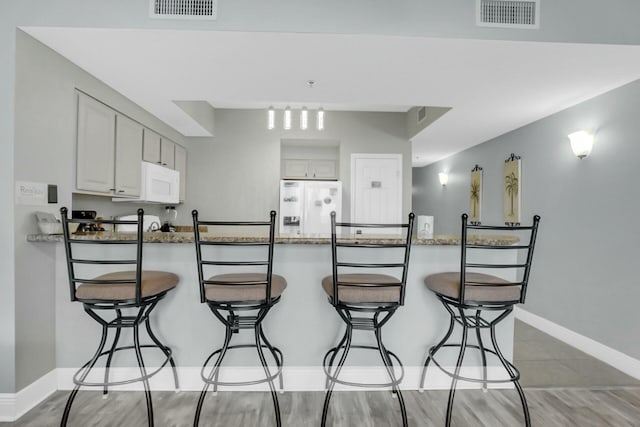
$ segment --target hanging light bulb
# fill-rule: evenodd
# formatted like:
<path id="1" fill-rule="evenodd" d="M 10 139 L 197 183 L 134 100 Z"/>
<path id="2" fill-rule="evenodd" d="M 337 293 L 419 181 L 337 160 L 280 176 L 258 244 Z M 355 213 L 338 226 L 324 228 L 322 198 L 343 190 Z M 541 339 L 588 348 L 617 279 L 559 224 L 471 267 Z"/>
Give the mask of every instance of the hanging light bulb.
<path id="1" fill-rule="evenodd" d="M 267 118 L 268 124 L 267 126 L 269 130 L 271 130 L 275 128 L 275 111 L 273 105 L 268 108 Z"/>
<path id="2" fill-rule="evenodd" d="M 317 112 L 317 129 L 319 130 L 323 130 L 324 128 L 324 110 L 321 108 L 319 108 Z"/>
<path id="3" fill-rule="evenodd" d="M 292 121 L 291 110 L 289 106 L 287 106 L 284 111 L 283 123 L 283 127 L 286 131 L 291 129 Z"/>
<path id="4" fill-rule="evenodd" d="M 303 107 L 300 112 L 300 129 L 305 131 L 308 127 L 308 111 L 306 107 Z"/>

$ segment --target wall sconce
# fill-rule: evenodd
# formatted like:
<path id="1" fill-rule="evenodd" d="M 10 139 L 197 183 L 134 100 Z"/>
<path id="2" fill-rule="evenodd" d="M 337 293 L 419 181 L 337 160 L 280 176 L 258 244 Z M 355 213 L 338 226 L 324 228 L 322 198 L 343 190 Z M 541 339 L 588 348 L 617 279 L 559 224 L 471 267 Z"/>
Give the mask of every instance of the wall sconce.
<path id="1" fill-rule="evenodd" d="M 568 135 L 571 145 L 573 151 L 576 156 L 581 159 L 589 155 L 592 149 L 593 144 L 594 140 L 594 135 L 590 132 L 582 130 L 571 133 Z"/>
<path id="2" fill-rule="evenodd" d="M 447 185 L 448 181 L 448 173 L 446 172 L 440 172 L 438 175 L 440 183 L 444 188 Z"/>

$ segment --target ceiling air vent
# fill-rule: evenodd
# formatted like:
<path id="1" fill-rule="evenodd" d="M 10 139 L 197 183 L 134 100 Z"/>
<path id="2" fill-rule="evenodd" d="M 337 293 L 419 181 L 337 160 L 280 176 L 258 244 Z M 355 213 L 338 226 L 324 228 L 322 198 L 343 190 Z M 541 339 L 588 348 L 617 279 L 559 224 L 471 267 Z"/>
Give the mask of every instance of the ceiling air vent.
<path id="1" fill-rule="evenodd" d="M 152 18 L 171 19 L 185 19 L 208 20 L 217 20 L 218 0 L 150 0 L 150 15 Z"/>
<path id="2" fill-rule="evenodd" d="M 425 106 L 421 106 L 417 111 L 417 122 L 419 123 L 423 121 L 426 117 L 427 115 L 427 111 Z"/>
<path id="3" fill-rule="evenodd" d="M 476 0 L 476 9 L 477 15 L 476 22 L 477 26 L 508 28 L 518 28 L 535 29 L 539 28 L 539 0 L 528 1 L 494 0 Z"/>

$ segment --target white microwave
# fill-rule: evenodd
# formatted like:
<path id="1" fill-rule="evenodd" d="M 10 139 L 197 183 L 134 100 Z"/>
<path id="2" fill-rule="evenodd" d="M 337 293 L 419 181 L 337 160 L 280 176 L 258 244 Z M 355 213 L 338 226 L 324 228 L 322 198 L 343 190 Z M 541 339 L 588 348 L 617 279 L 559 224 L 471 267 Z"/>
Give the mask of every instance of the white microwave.
<path id="1" fill-rule="evenodd" d="M 141 161 L 141 191 L 139 199 L 119 198 L 114 198 L 113 201 L 124 202 L 135 202 L 158 203 L 175 204 L 179 203 L 180 179 L 179 172 L 153 163 Z"/>

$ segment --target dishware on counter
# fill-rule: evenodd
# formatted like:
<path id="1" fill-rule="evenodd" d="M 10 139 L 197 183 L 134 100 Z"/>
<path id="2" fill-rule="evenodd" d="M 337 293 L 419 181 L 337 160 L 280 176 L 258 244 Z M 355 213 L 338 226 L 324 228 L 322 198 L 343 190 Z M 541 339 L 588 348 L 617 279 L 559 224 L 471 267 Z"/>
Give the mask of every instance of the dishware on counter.
<path id="1" fill-rule="evenodd" d="M 143 214 L 143 229 L 145 232 L 150 231 L 158 231 L 161 227 L 160 219 L 157 215 L 153 215 Z M 137 224 L 117 224 L 115 230 L 116 232 L 129 233 L 137 232 Z M 117 220 L 122 221 L 137 221 L 137 217 L 136 213 L 131 215 L 124 215 L 117 217 Z"/>
<path id="2" fill-rule="evenodd" d="M 62 223 L 52 213 L 40 211 L 36 211 L 35 214 L 37 221 L 38 228 L 41 234 L 54 235 L 59 234 L 63 234 Z M 70 232 L 73 233 L 77 230 L 78 224 L 70 224 Z"/>

